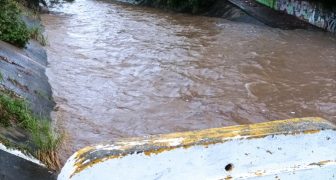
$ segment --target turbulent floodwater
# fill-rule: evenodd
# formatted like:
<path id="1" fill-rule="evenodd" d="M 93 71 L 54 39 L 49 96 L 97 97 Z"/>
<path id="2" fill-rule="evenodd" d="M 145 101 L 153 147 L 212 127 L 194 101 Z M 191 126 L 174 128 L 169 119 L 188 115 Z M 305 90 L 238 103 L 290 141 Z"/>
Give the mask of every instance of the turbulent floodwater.
<path id="1" fill-rule="evenodd" d="M 52 86 L 57 107 L 53 115 L 54 120 L 67 135 L 67 146 L 61 147 L 64 160 L 75 151 L 87 145 L 114 141 L 118 138 L 216 127 L 259 122 L 296 117 L 319 116 L 336 122 L 336 38 L 329 33 L 301 30 L 287 31 L 254 24 L 229 21 L 224 19 L 203 17 L 165 12 L 158 10 L 110 2 L 87 0 L 76 0 L 75 2 L 54 8 L 52 14 L 47 14 L 42 17 L 49 43 L 48 49 L 49 65 L 47 72 Z"/>

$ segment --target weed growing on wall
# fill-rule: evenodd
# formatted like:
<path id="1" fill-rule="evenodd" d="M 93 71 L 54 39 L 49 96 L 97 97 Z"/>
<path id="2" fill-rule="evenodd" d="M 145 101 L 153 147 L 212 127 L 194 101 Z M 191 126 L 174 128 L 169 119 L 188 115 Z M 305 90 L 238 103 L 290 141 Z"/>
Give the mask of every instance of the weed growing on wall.
<path id="1" fill-rule="evenodd" d="M 171 0 L 140 0 L 140 4 L 148 5 L 152 6 L 161 7 L 172 9 L 177 11 L 184 12 L 198 13 L 204 9 L 205 9 L 214 4 L 215 0 Z"/>
<path id="2" fill-rule="evenodd" d="M 3 81 L 3 75 L 1 71 L 0 72 L 0 82 Z"/>
<path id="3" fill-rule="evenodd" d="M 12 94 L 0 91 L 0 125 L 4 127 L 18 127 L 26 130 L 30 136 L 30 140 L 33 147 L 28 147 L 26 150 L 37 158 L 43 162 L 50 168 L 54 169 L 58 169 L 60 166 L 59 160 L 56 152 L 57 148 L 61 141 L 61 137 L 56 134 L 53 129 L 49 120 L 41 118 L 35 117 L 29 109 L 26 102 L 23 99 L 19 98 Z"/>
<path id="4" fill-rule="evenodd" d="M 44 36 L 42 31 L 41 28 L 42 27 L 34 27 L 30 29 L 30 36 L 31 38 L 36 40 L 37 41 L 42 45 L 45 46 L 47 44 L 47 40 L 45 36 Z"/>

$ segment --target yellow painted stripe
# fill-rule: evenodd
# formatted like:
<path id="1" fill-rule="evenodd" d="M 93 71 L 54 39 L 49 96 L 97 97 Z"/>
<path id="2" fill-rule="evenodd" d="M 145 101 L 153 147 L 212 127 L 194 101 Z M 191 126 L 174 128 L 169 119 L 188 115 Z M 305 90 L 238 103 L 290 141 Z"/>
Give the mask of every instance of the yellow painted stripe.
<path id="1" fill-rule="evenodd" d="M 156 154 L 166 151 L 172 150 L 176 148 L 187 148 L 196 145 L 202 145 L 207 146 L 211 144 L 221 143 L 230 140 L 242 138 L 259 138 L 271 135 L 286 134 L 316 133 L 322 130 L 336 130 L 336 126 L 328 121 L 317 117 L 309 117 L 305 118 L 299 118 L 266 122 L 262 123 L 224 127 L 195 131 L 176 133 L 158 135 L 136 138 L 132 138 L 124 139 L 111 145 L 106 145 L 86 147 L 76 153 L 75 162 L 75 171 L 72 175 L 78 173 L 87 168 L 92 166 L 97 163 L 105 161 L 109 159 L 118 158 L 140 151 L 147 155 Z M 178 141 L 178 143 L 172 143 Z"/>

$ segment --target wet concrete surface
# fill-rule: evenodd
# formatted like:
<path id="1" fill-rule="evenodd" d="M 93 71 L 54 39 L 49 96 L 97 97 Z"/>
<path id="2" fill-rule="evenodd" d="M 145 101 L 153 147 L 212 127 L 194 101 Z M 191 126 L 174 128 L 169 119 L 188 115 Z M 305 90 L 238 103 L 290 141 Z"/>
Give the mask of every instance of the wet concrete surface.
<path id="1" fill-rule="evenodd" d="M 54 105 L 51 94 L 52 94 L 51 89 L 47 76 L 45 75 L 45 71 L 47 63 L 47 56 L 45 51 L 41 45 L 34 41 L 30 41 L 26 49 L 21 49 L 4 42 L 0 42 L 0 70 L 4 80 L 0 82 L 0 86 L 6 89 L 14 92 L 18 95 L 22 97 L 27 100 L 32 111 L 38 116 L 46 117 L 46 118 L 50 117 L 50 113 L 53 109 Z"/>
<path id="2" fill-rule="evenodd" d="M 26 100 L 30 108 L 36 116 L 46 119 L 50 119 L 50 113 L 53 109 L 54 105 L 51 94 L 51 88 L 46 75 L 45 72 L 47 64 L 47 55 L 45 49 L 37 42 L 32 40 L 27 44 L 26 48 L 21 49 L 0 40 L 0 72 L 2 76 L 2 80 L 0 82 L 0 94 L 3 91 L 10 91 L 23 98 Z M 49 173 L 47 169 L 28 161 L 0 150 L 0 179 L 3 180 L 19 180 L 52 179 L 53 175 Z M 32 146 L 28 133 L 20 128 L 16 127 L 0 127 L 0 142 L 11 146 L 12 147 L 21 147 Z M 29 26 L 37 26 L 40 24 L 35 20 L 31 20 L 25 19 Z"/>
<path id="3" fill-rule="evenodd" d="M 54 104 L 51 97 L 51 89 L 45 74 L 45 70 L 47 62 L 46 54 L 44 50 L 37 42 L 31 41 L 26 49 L 20 49 L 4 42 L 0 42 L 0 71 L 3 78 L 0 84 L 0 91 L 12 91 L 19 96 L 27 100 L 30 109 L 34 112 L 36 116 L 40 116 L 48 118 L 50 117 L 50 113 L 53 108 Z M 0 150 L 0 180 L 15 180 L 20 179 L 24 180 L 51 179 L 53 175 L 49 173 L 47 169 L 21 158 Z M 20 128 L 16 127 L 0 127 L 0 143 L 4 143 L 14 147 L 21 147 L 32 146 L 28 133 Z"/>
<path id="4" fill-rule="evenodd" d="M 46 168 L 31 162 L 8 153 L 4 151 L 0 150 L 0 180 L 51 180 L 56 179 L 56 175 L 51 172 L 47 169 Z"/>

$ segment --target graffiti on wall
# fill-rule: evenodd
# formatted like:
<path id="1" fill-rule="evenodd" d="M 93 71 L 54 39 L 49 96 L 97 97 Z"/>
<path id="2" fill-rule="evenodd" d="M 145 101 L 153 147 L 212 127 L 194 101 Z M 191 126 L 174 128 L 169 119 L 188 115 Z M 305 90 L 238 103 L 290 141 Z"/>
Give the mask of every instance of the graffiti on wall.
<path id="1" fill-rule="evenodd" d="M 321 5 L 316 3 L 309 2 L 302 0 L 277 0 L 274 9 L 286 12 L 288 14 L 293 15 L 302 19 L 303 20 L 307 21 L 310 23 L 327 30 L 332 32 L 336 32 L 336 13 L 331 10 L 327 10 L 323 9 Z"/>
<path id="2" fill-rule="evenodd" d="M 336 32 L 336 18 L 335 18 L 331 20 L 330 19 L 327 26 L 327 30 L 331 32 Z"/>
<path id="3" fill-rule="evenodd" d="M 258 0 L 256 1 L 268 7 L 273 8 L 275 7 L 276 1 L 277 0 Z"/>

